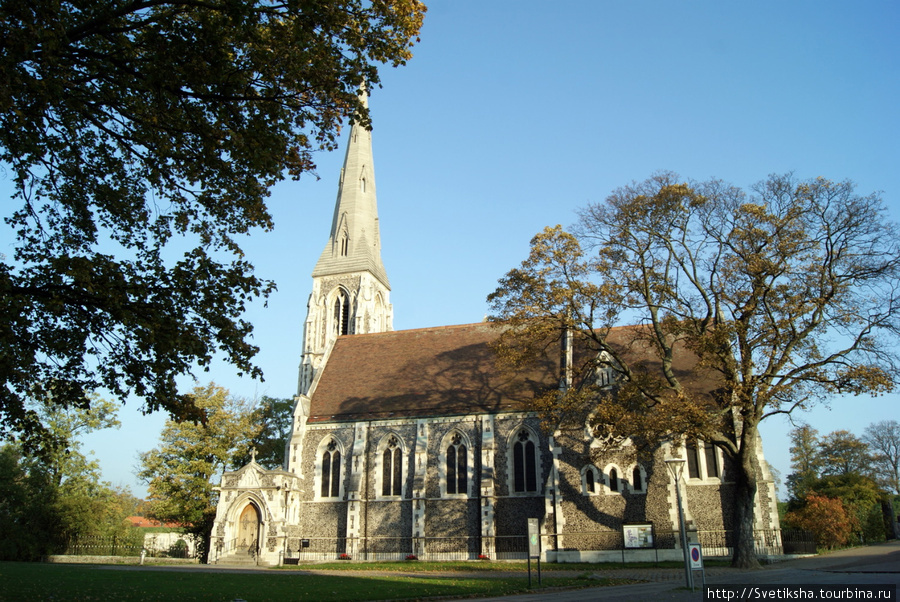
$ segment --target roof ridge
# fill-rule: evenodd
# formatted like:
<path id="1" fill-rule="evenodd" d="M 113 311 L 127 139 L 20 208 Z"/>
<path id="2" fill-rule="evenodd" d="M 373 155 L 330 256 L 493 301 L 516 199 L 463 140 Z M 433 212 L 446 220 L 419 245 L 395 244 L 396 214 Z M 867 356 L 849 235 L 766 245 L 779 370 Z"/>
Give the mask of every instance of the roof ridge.
<path id="1" fill-rule="evenodd" d="M 494 323 L 488 322 L 476 322 L 472 323 L 423 327 L 399 330 L 395 330 L 375 333 L 366 333 L 342 335 L 337 338 L 340 340 L 350 338 L 377 337 L 382 336 L 395 335 L 408 333 L 434 331 L 451 330 L 484 326 L 490 326 Z"/>
<path id="2" fill-rule="evenodd" d="M 348 334 L 339 336 L 337 340 L 353 337 L 355 338 L 397 335 L 408 333 L 436 331 L 445 331 L 481 327 L 500 326 L 504 322 L 483 321 L 460 324 L 444 325 L 422 327 L 371 333 Z M 645 325 L 641 324 L 622 324 L 608 327 L 610 331 L 614 331 L 639 328 Z"/>

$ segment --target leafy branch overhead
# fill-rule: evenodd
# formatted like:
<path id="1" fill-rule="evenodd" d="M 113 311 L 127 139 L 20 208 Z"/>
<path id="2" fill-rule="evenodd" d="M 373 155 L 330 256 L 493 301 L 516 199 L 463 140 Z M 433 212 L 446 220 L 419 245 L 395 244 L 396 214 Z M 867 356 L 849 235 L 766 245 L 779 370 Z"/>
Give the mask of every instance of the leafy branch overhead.
<path id="1" fill-rule="evenodd" d="M 497 350 L 502 361 L 512 366 L 523 364 L 567 336 L 575 337 L 572 386 L 562 395 L 553 392 L 542 399 L 542 410 L 554 426 L 591 422 L 597 434 L 648 440 L 699 438 L 720 448 L 737 470 L 739 523 L 751 517 L 758 474 L 758 423 L 771 415 L 791 413 L 837 394 L 880 393 L 894 389 L 900 361 L 895 343 L 900 327 L 900 237 L 878 194 L 857 195 L 851 182 L 835 182 L 821 178 L 801 182 L 790 175 L 769 177 L 746 192 L 720 181 L 684 182 L 675 174 L 665 172 L 614 191 L 605 202 L 585 207 L 572 234 L 559 227 L 547 228 L 533 239 L 529 257 L 506 275 L 490 298 L 494 319 L 508 325 Z M 611 372 L 616 376 L 613 388 L 597 375 Z M 752 545 L 735 557 L 751 558 Z"/>
<path id="2" fill-rule="evenodd" d="M 121 399 L 133 392 L 145 399 L 148 412 L 162 407 L 183 418 L 203 414 L 175 389 L 175 376 L 207 365 L 219 352 L 242 373 L 261 376 L 252 359 L 257 350 L 248 340 L 253 328 L 240 317 L 248 300 L 269 295 L 275 285 L 258 277 L 240 249 L 240 238 L 256 229 L 269 230 L 273 224 L 265 202 L 271 186 L 285 177 L 314 171 L 314 152 L 333 149 L 345 117 L 368 124 L 367 106 L 357 94 L 364 83 L 370 90 L 379 85 L 379 64 L 402 65 L 410 58 L 426 8 L 415 0 L 305 0 L 298 2 L 64 1 L 0 2 L 0 156 L 16 191 L 5 221 L 17 237 L 12 257 L 0 261 L 0 369 L 5 386 L 0 389 L 1 429 L 37 436 L 43 431 L 38 417 L 26 410 L 25 399 L 51 397 L 63 405 L 80 403 L 86 391 L 105 388 Z"/>

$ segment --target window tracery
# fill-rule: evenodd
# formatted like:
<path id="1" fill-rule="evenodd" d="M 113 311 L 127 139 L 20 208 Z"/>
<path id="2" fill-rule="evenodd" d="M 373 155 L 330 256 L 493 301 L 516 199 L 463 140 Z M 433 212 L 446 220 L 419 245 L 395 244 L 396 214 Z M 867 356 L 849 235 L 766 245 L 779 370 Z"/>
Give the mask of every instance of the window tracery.
<path id="1" fill-rule="evenodd" d="M 535 441 L 536 437 L 526 428 L 521 428 L 515 436 L 512 446 L 512 493 L 538 493 L 537 451 Z"/>
<path id="2" fill-rule="evenodd" d="M 333 307 L 332 325 L 335 335 L 343 335 L 350 334 L 350 303 L 349 294 L 340 288 L 334 300 Z"/>
<path id="3" fill-rule="evenodd" d="M 685 444 L 688 478 L 702 480 L 708 479 L 717 480 L 722 478 L 722 470 L 718 451 L 715 445 L 711 443 L 698 440 L 688 440 Z"/>
<path id="4" fill-rule="evenodd" d="M 379 498 L 395 498 L 404 496 L 405 467 L 403 462 L 405 453 L 401 438 L 395 434 L 389 434 L 382 439 L 376 450 L 376 493 Z"/>
<path id="5" fill-rule="evenodd" d="M 324 448 L 320 455 L 320 482 L 319 497 L 324 498 L 337 498 L 341 497 L 341 451 L 335 439 L 331 438 Z"/>
<path id="6" fill-rule="evenodd" d="M 468 450 L 460 433 L 456 432 L 451 437 L 450 441 L 445 450 L 446 464 L 446 475 L 445 488 L 447 494 L 468 494 Z"/>

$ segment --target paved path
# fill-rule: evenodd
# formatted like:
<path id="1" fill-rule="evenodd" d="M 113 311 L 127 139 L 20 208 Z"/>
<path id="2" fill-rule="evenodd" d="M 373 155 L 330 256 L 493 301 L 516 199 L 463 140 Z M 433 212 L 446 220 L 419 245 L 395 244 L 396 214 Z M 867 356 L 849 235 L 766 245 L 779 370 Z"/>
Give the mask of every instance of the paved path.
<path id="1" fill-rule="evenodd" d="M 762 569 L 749 571 L 726 568 L 711 568 L 705 573 L 709 585 L 722 584 L 774 585 L 797 584 L 894 584 L 900 589 L 900 542 L 894 542 L 840 551 L 828 555 L 787 561 L 766 566 Z M 684 589 L 684 570 L 666 569 L 623 569 L 597 572 L 604 576 L 643 579 L 645 583 L 554 592 L 552 598 L 554 602 L 614 601 L 637 600 L 670 601 L 695 601 L 704 599 L 699 586 L 694 592 Z M 533 594 L 479 599 L 473 602 L 536 602 L 548 599 L 547 592 Z M 695 573 L 697 583 L 700 573 Z"/>

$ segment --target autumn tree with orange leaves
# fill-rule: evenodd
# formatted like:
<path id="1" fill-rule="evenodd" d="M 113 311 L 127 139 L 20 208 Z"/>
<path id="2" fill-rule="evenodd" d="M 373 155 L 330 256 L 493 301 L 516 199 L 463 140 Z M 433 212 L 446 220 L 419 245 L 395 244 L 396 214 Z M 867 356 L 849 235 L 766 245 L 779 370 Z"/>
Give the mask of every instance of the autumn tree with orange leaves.
<path id="1" fill-rule="evenodd" d="M 674 173 L 663 173 L 614 191 L 606 201 L 585 207 L 572 234 L 559 227 L 547 228 L 532 240 L 529 257 L 500 280 L 497 290 L 489 296 L 493 320 L 507 324 L 497 352 L 507 365 L 518 366 L 570 331 L 579 348 L 593 351 L 573 369 L 575 386 L 543 397 L 539 408 L 552 426 L 590 422 L 596 435 L 616 442 L 625 437 L 653 441 L 699 438 L 717 446 L 729 460 L 735 485 L 735 528 L 734 567 L 758 566 L 753 544 L 754 502 L 761 473 L 758 459 L 760 422 L 774 415 L 789 414 L 836 395 L 878 393 L 894 389 L 899 360 L 895 343 L 900 326 L 900 237 L 878 194 L 858 195 L 852 183 L 819 178 L 802 182 L 791 175 L 772 176 L 746 191 L 716 180 L 685 183 Z M 601 367 L 618 375 L 616 388 L 600 388 L 592 377 Z M 626 324 L 643 326 L 629 330 L 630 342 L 610 344 L 611 328 Z M 655 361 L 633 364 L 623 349 L 641 345 Z M 688 375 L 675 367 L 681 353 L 692 353 L 698 364 Z M 701 373 L 716 385 L 700 392 L 687 381 Z"/>
<path id="2" fill-rule="evenodd" d="M 810 492 L 805 499 L 805 504 L 801 509 L 787 513 L 785 517 L 785 523 L 814 533 L 817 545 L 829 549 L 847 545 L 854 530 L 858 528 L 859 522 L 855 515 L 847 509 L 840 499 L 827 497 Z"/>

